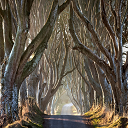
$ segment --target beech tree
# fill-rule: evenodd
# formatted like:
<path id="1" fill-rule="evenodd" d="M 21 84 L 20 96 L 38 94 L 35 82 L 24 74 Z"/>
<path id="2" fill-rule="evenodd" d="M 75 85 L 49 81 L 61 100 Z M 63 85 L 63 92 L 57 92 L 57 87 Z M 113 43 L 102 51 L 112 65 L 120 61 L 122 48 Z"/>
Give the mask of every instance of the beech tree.
<path id="1" fill-rule="evenodd" d="M 32 7 L 33 1 L 34 0 L 22 0 L 24 1 L 19 0 L 13 1 L 3 0 L 1 1 L 0 14 L 0 19 L 1 17 L 4 23 L 3 28 L 4 26 L 4 36 L 2 36 L 2 31 L 0 31 L 1 33 L 0 37 L 5 39 L 3 41 L 1 46 L 3 46 L 3 42 L 4 42 L 5 63 L 3 64 L 3 68 L 2 89 L 2 102 L 3 108 L 7 108 L 5 111 L 8 115 L 9 118 L 12 114 L 12 118 L 15 120 L 16 118 L 15 113 L 18 117 L 18 93 L 21 85 L 25 78 L 32 73 L 38 64 L 42 56 L 44 51 L 47 47 L 47 44 L 50 37 L 52 33 L 56 20 L 57 19 L 59 14 L 66 8 L 70 1 L 68 0 L 60 6 L 59 5 L 58 0 L 54 0 L 51 9 L 49 16 L 45 24 L 41 29 L 40 31 L 26 48 L 25 49 L 25 45 L 28 33 L 30 28 L 31 28 L 30 21 L 30 15 Z M 34 53 L 34 57 L 30 60 L 29 61 L 30 56 Z M 2 55 L 1 59 L 2 57 L 3 59 L 3 53 Z"/>
<path id="2" fill-rule="evenodd" d="M 63 78 L 74 70 L 74 68 L 72 67 L 69 69 L 65 67 L 67 67 L 67 63 L 69 54 L 69 42 L 67 38 L 64 36 L 66 36 L 65 32 L 60 32 L 60 37 L 57 35 L 55 35 L 55 40 L 51 40 L 55 42 L 54 43 L 49 44 L 48 48 L 49 50 L 44 52 L 46 53 L 44 55 L 47 63 L 43 64 L 45 65 L 43 72 L 43 74 L 45 77 L 46 75 L 45 80 L 47 84 L 47 86 L 39 93 L 43 93 L 43 97 L 39 97 L 41 98 L 41 100 L 39 99 L 41 102 L 41 110 L 44 111 L 45 111 L 46 107 L 48 104 L 50 100 L 57 91 L 62 84 L 62 80 Z M 59 37 L 60 41 L 59 43 L 57 39 L 57 38 Z M 50 51 L 52 52 L 49 52 Z"/>
<path id="3" fill-rule="evenodd" d="M 75 45 L 73 49 L 78 51 L 89 58 L 99 66 L 103 71 L 109 82 L 111 86 L 113 98 L 114 102 L 116 106 L 116 110 L 119 111 L 119 106 L 121 111 L 122 111 L 122 106 L 126 106 L 127 101 L 128 103 L 127 96 L 128 95 L 127 88 L 127 56 L 125 64 L 122 63 L 122 46 L 126 43 L 127 39 L 126 34 L 125 36 L 126 40 L 123 40 L 123 33 L 125 28 L 127 24 L 126 18 L 128 10 L 127 5 L 127 1 L 119 1 L 119 3 L 115 3 L 118 1 L 114 1 L 114 3 L 110 2 L 111 11 L 112 17 L 115 19 L 113 23 L 110 24 L 107 15 L 106 8 L 104 0 L 100 0 L 100 16 L 102 20 L 102 22 L 107 30 L 108 35 L 109 33 L 110 39 L 110 48 L 108 51 L 102 43 L 101 40 L 101 35 L 98 34 L 94 27 L 91 23 L 91 21 L 87 19 L 87 18 L 82 12 L 79 8 L 79 6 L 76 0 L 72 0 L 72 4 L 70 12 L 70 17 L 69 28 Z M 96 54 L 89 48 L 81 42 L 75 31 L 74 26 L 74 17 L 75 13 L 78 16 L 81 21 L 86 27 L 88 31 L 86 32 L 90 33 L 94 41 L 93 42 L 100 52 L 100 54 L 102 53 L 107 59 L 107 61 L 98 54 Z M 113 9 L 117 7 L 117 10 Z"/>

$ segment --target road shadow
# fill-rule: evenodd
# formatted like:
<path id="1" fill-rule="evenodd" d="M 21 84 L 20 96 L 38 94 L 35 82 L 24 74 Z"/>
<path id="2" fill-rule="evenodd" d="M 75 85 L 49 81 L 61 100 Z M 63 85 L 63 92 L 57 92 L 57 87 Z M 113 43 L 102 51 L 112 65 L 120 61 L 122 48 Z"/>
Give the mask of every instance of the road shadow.
<path id="1" fill-rule="evenodd" d="M 44 115 L 43 118 L 44 118 L 44 122 L 43 124 L 44 128 L 94 128 L 91 124 L 90 120 L 89 118 L 84 116 L 68 115 Z"/>

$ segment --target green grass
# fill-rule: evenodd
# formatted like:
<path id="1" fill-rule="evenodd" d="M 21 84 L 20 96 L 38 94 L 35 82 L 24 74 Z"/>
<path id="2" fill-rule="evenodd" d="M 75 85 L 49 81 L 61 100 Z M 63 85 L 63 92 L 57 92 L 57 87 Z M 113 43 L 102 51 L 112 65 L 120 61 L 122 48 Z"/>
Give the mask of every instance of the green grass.
<path id="1" fill-rule="evenodd" d="M 43 120 L 42 116 L 43 114 L 40 110 L 36 104 L 35 104 L 32 109 L 32 112 L 26 113 L 27 118 L 28 116 L 28 121 L 31 126 L 36 126 L 38 128 L 43 128 L 42 123 L 43 125 Z"/>
<path id="2" fill-rule="evenodd" d="M 37 128 L 43 128 L 42 124 L 40 125 L 41 124 L 37 124 L 33 122 L 29 121 L 29 123 L 31 126 L 35 126 Z"/>

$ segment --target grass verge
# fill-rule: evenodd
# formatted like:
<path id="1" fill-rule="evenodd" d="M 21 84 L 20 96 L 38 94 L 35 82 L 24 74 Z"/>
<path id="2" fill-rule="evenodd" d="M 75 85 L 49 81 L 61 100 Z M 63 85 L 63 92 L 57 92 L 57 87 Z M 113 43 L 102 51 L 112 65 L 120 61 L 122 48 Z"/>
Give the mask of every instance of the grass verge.
<path id="1" fill-rule="evenodd" d="M 122 117 L 118 115 L 114 115 L 114 112 L 111 112 L 107 110 L 107 108 L 99 106 L 98 107 L 90 109 L 91 110 L 86 113 L 85 114 L 85 115 L 90 117 L 91 121 L 91 122 L 95 128 L 128 128 L 128 118 Z"/>

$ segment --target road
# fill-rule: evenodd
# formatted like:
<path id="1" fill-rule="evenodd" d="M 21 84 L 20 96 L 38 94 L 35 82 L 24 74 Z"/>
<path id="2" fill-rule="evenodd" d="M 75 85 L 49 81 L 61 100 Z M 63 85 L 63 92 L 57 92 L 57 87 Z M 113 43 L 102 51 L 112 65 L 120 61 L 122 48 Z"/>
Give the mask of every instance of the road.
<path id="1" fill-rule="evenodd" d="M 70 103 L 65 105 L 62 107 L 61 115 L 73 115 L 72 107 L 73 105 L 74 104 Z"/>
<path id="2" fill-rule="evenodd" d="M 63 106 L 61 114 L 64 114 L 62 115 L 45 115 L 43 116 L 44 120 L 43 126 L 45 127 L 43 128 L 94 128 L 94 127 L 90 125 L 90 122 L 88 118 L 84 116 L 72 115 L 71 116 L 72 112 L 72 108 L 71 110 L 72 104 L 67 104 Z"/>

